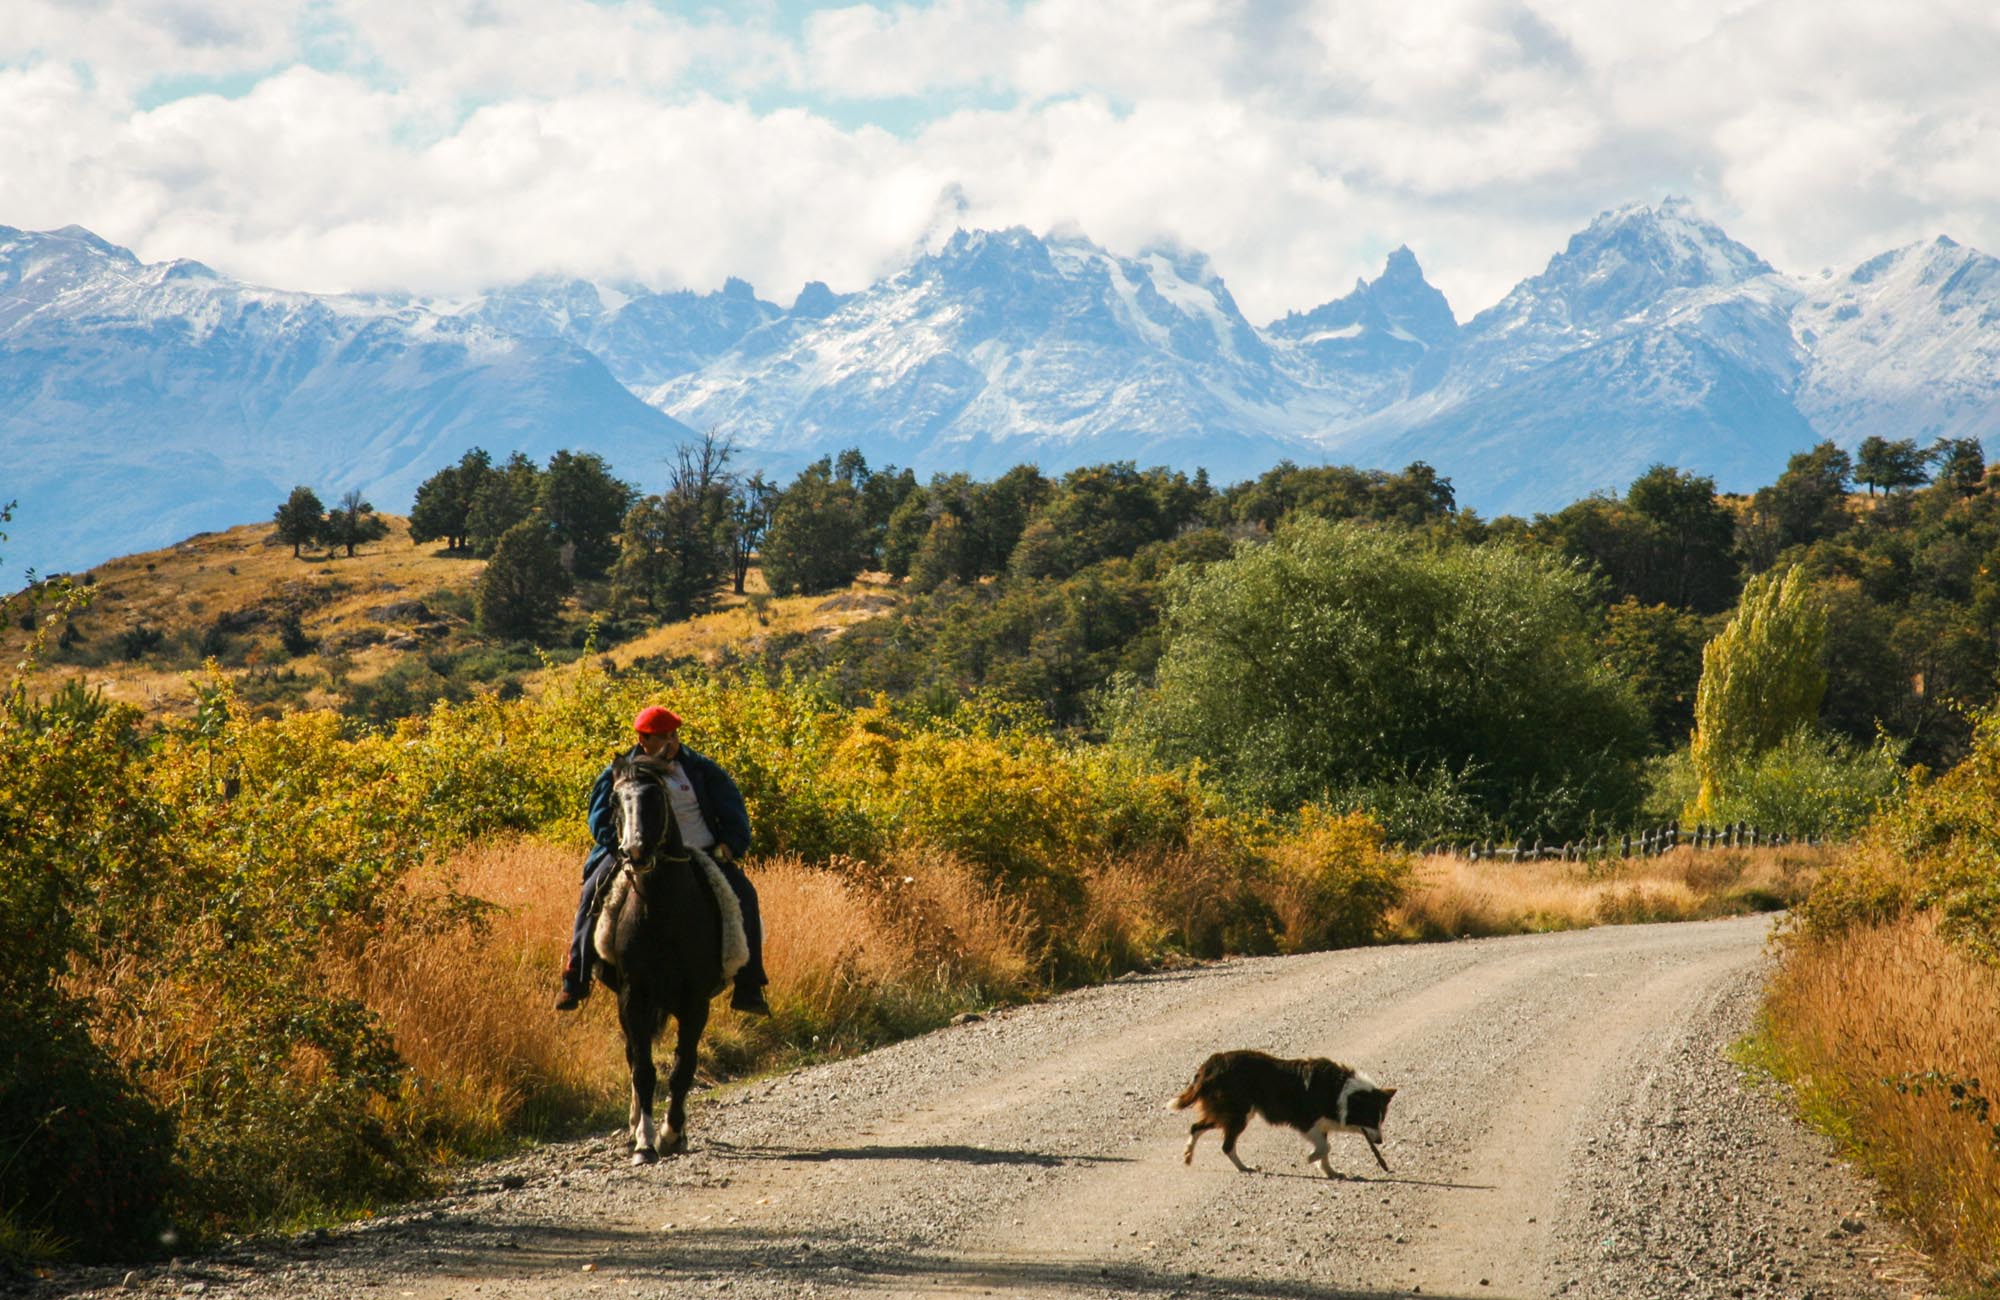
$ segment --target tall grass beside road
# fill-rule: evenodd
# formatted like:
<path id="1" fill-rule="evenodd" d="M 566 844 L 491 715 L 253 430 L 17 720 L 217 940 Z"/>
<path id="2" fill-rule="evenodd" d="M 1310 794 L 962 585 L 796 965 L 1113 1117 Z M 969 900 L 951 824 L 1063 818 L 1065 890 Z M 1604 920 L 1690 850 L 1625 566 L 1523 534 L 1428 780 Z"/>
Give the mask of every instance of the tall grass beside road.
<path id="1" fill-rule="evenodd" d="M 1946 775 L 1915 785 L 1877 816 L 1860 840 L 1834 858 L 1798 909 L 1769 998 L 1758 1054 L 1794 1089 L 1803 1114 L 1881 1181 L 1888 1202 L 1905 1218 L 1950 1282 L 1982 1295 L 2000 1294 L 2000 711 L 1976 714 L 1972 752 Z"/>
<path id="2" fill-rule="evenodd" d="M 1922 1247 L 1957 1281 L 1984 1295 L 2000 1293 L 2000 973 L 1956 949 L 1941 936 L 1938 916 L 1919 913 L 1793 946 L 1768 992 L 1765 1050 L 1768 1063 L 1791 1084 L 1802 1115 L 1835 1138 L 1841 1149 L 1880 1182 L 1886 1202 L 1909 1223 Z"/>
<path id="3" fill-rule="evenodd" d="M 1606 924 L 1697 920 L 1781 909 L 1803 898 L 1831 850 L 1801 846 L 1773 848 L 1704 850 L 1680 848 L 1659 856 L 1589 862 L 1468 860 L 1450 855 L 1428 855 L 1419 862 L 1409 892 L 1385 914 L 1387 929 L 1397 938 L 1427 940 L 1564 930 Z"/>

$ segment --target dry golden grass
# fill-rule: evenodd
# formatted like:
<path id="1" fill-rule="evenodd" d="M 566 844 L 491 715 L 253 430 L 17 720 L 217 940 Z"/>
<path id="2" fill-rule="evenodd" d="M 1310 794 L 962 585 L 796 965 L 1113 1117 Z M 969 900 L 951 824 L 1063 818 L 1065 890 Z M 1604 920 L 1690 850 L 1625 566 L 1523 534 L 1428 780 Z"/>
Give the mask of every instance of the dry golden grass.
<path id="1" fill-rule="evenodd" d="M 2000 1291 L 2000 972 L 1962 956 L 1939 938 L 1935 914 L 1918 914 L 1890 924 L 1793 944 L 1768 992 L 1766 1031 L 1775 1069 L 1793 1083 L 1805 1115 L 1834 1135 L 1880 1182 L 1893 1206 L 1911 1223 L 1922 1245 L 1959 1282 L 1981 1295 Z"/>
<path id="2" fill-rule="evenodd" d="M 684 622 L 671 623 L 610 648 L 604 656 L 622 668 L 641 660 L 690 658 L 712 665 L 724 651 L 753 645 L 762 638 L 785 633 L 820 632 L 836 635 L 846 628 L 882 612 L 899 601 L 885 574 L 866 574 L 844 591 L 831 595 L 778 597 L 771 595 L 759 568 L 746 575 L 746 596 L 724 595 L 717 610 Z"/>
<path id="3" fill-rule="evenodd" d="M 576 906 L 582 854 L 532 839 L 509 839 L 464 849 L 441 872 L 463 893 L 495 904 L 487 932 L 478 937 L 401 934 L 358 935 L 326 973 L 331 986 L 356 997 L 384 1019 L 421 1092 L 415 1112 L 461 1148 L 500 1141 L 510 1132 L 554 1129 L 605 1107 L 614 1099 L 623 1059 L 611 998 L 593 998 L 578 1015 L 560 1015 L 550 1009 Z"/>
<path id="4" fill-rule="evenodd" d="M 311 637 L 332 643 L 369 631 L 388 637 L 404 629 L 377 620 L 370 612 L 395 601 L 418 599 L 438 589 L 470 591 L 485 563 L 445 552 L 438 544 L 413 545 L 405 518 L 383 515 L 391 530 L 385 538 L 358 547 L 353 557 L 308 550 L 295 559 L 289 546 L 271 543 L 272 525 L 261 522 L 194 536 L 172 546 L 107 561 L 91 570 L 91 604 L 76 620 L 93 644 L 104 645 L 142 624 L 170 636 L 197 633 L 221 615 L 291 603 L 303 608 L 302 628 Z M 158 712 L 178 712 L 192 704 L 183 668 L 116 660 L 85 668 L 59 663 L 45 664 L 31 684 L 43 690 L 79 673 L 110 697 Z M 357 678 L 370 678 L 401 656 L 399 651 L 378 645 L 352 651 L 344 667 Z M 7 602 L 7 617 L 0 629 L 0 653 L 16 659 L 28 636 L 16 623 L 14 602 Z M 288 661 L 303 672 L 320 670 L 319 655 Z M 275 637 L 266 625 L 257 634 Z"/>
<path id="5" fill-rule="evenodd" d="M 308 549 L 296 559 L 288 545 L 274 544 L 269 522 L 196 535 L 169 547 L 110 560 L 90 570 L 91 603 L 75 620 L 101 659 L 122 634 L 144 625 L 182 645 L 181 661 L 163 668 L 157 658 L 88 664 L 45 661 L 28 685 L 43 693 L 78 675 L 108 696 L 158 714 L 185 714 L 194 706 L 187 647 L 219 616 L 291 606 L 303 609 L 302 631 L 327 648 L 345 648 L 334 662 L 318 652 L 292 658 L 277 651 L 275 625 L 267 618 L 235 636 L 270 643 L 248 649 L 249 666 L 225 670 L 234 677 L 267 665 L 283 665 L 309 677 L 330 673 L 358 683 L 373 680 L 409 652 L 386 644 L 412 631 L 408 624 L 382 620 L 374 611 L 443 590 L 470 596 L 485 561 L 445 551 L 439 543 L 413 544 L 402 517 L 382 515 L 391 532 L 348 555 Z M 745 596 L 723 593 L 717 610 L 696 619 L 665 625 L 609 649 L 604 656 L 622 668 L 642 659 L 687 657 L 713 664 L 726 651 L 775 634 L 801 632 L 835 635 L 898 601 L 885 574 L 867 574 L 845 591 L 826 596 L 773 598 L 755 566 L 747 576 Z M 30 635 L 17 622 L 27 603 L 0 599 L 0 653 L 8 663 L 19 659 Z M 307 705 L 337 706 L 338 698 L 323 686 L 306 697 Z"/>
<path id="6" fill-rule="evenodd" d="M 1478 861 L 1434 854 L 1419 861 L 1414 887 L 1388 918 L 1389 933 L 1407 939 L 1470 937 L 1579 928 L 1602 924 L 1689 920 L 1780 908 L 1804 896 L 1827 850 L 1789 845 L 1781 848 L 1698 850 L 1682 848 L 1657 857 L 1587 863 Z"/>
<path id="7" fill-rule="evenodd" d="M 576 906 L 582 853 L 534 839 L 517 838 L 476 846 L 455 855 L 428 883 L 452 880 L 460 892 L 495 905 L 482 936 L 357 935 L 325 973 L 331 986 L 358 998 L 384 1019 L 413 1075 L 413 1112 L 439 1142 L 461 1150 L 499 1143 L 511 1133 L 550 1131 L 622 1107 L 626 1075 L 613 998 L 599 990 L 575 1016 L 550 1009 Z M 1031 995 L 1033 972 L 1026 919 L 948 854 L 923 852 L 879 868 L 819 869 L 788 856 L 750 862 L 765 920 L 772 1020 L 742 1018 L 718 999 L 705 1043 L 705 1062 L 733 1075 L 809 1055 L 845 1053 L 944 1022 L 955 1011 Z"/>

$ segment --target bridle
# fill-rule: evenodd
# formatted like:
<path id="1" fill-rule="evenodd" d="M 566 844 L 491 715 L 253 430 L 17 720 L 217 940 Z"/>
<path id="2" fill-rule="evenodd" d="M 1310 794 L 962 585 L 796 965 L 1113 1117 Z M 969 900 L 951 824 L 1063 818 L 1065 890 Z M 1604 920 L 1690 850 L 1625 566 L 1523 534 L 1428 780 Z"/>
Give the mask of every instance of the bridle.
<path id="1" fill-rule="evenodd" d="M 629 819 L 637 815 L 637 804 L 641 785 L 650 785 L 664 803 L 667 797 L 665 776 L 657 768 L 633 762 L 628 765 L 614 787 L 618 846 L 613 851 L 621 872 L 644 900 L 646 880 L 660 867 L 669 864 L 679 865 L 691 863 L 692 857 L 683 847 L 679 853 L 670 852 L 668 846 L 680 842 L 671 807 L 664 808 L 662 816 L 662 833 L 637 856 L 626 849 L 626 831 Z"/>

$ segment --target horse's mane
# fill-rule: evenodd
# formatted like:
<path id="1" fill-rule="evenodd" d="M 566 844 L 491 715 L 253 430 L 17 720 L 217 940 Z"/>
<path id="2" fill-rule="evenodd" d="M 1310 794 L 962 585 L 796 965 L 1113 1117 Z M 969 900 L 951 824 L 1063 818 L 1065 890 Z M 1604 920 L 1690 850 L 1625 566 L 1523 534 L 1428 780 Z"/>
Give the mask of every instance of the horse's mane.
<path id="1" fill-rule="evenodd" d="M 623 760 L 627 770 L 649 779 L 665 781 L 668 771 L 668 765 L 665 761 L 646 755 L 619 754 L 618 758 Z"/>

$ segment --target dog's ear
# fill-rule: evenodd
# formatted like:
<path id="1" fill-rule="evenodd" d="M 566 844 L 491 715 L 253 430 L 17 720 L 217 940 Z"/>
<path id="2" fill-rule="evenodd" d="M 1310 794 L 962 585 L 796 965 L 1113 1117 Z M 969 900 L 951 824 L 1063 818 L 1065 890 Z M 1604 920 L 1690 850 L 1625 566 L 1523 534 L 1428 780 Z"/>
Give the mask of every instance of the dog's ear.
<path id="1" fill-rule="evenodd" d="M 1395 1095 L 1398 1090 L 1395 1088 L 1385 1088 L 1382 1092 L 1385 1101 Z"/>

